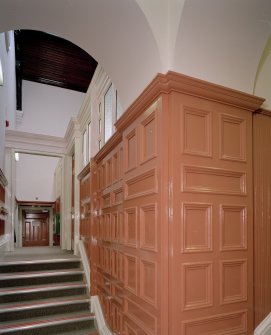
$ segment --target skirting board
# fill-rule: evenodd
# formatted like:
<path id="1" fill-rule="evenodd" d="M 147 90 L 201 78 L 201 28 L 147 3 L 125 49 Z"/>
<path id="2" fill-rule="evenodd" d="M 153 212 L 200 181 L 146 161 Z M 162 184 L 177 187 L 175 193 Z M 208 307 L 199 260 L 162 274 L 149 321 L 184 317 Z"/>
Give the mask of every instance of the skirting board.
<path id="1" fill-rule="evenodd" d="M 87 283 L 89 291 L 90 291 L 90 268 L 88 260 L 85 249 L 83 242 L 80 239 L 78 242 L 78 248 L 80 256 L 83 265 L 84 273 L 85 271 L 85 276 Z"/>
<path id="2" fill-rule="evenodd" d="M 102 310 L 98 296 L 92 296 L 91 299 L 91 312 L 95 314 L 96 321 L 97 323 L 97 327 L 100 335 L 115 335 L 109 329 L 106 324 L 105 318 L 104 318 Z"/>
<path id="3" fill-rule="evenodd" d="M 271 335 L 271 313 L 269 313 L 269 314 L 257 327 L 254 332 L 254 335 Z"/>

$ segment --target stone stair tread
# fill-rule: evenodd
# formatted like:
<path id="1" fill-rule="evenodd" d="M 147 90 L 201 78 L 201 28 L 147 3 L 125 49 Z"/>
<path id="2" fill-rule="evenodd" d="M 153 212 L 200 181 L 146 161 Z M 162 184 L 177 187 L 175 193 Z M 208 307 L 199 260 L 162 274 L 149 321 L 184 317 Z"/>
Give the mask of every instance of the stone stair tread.
<path id="1" fill-rule="evenodd" d="M 64 257 L 62 258 L 44 259 L 26 260 L 28 259 L 18 261 L 14 260 L 4 260 L 0 261 L 0 268 L 1 266 L 18 265 L 37 264 L 41 264 L 60 263 L 65 262 L 69 263 L 69 262 L 73 263 L 76 262 L 80 263 L 81 261 L 79 257 L 77 256 L 72 256 L 74 257 L 69 256 L 69 258 Z"/>
<path id="2" fill-rule="evenodd" d="M 16 272 L 10 273 L 0 274 L 0 281 L 2 280 L 18 278 L 25 278 L 51 276 L 61 275 L 72 274 L 83 274 L 83 270 L 81 269 L 75 268 L 76 269 L 71 269 L 51 270 L 48 271 L 44 270 L 27 272 Z"/>
<path id="3" fill-rule="evenodd" d="M 81 282 L 83 281 L 74 281 L 72 282 L 60 283 L 56 283 L 40 285 L 19 286 L 8 287 L 0 288 L 0 297 L 4 295 L 11 294 L 27 293 L 32 292 L 50 291 L 57 290 L 62 290 L 76 288 L 87 288 L 87 284 L 83 283 Z"/>
<path id="4" fill-rule="evenodd" d="M 76 330 L 75 332 L 75 330 L 67 332 L 62 332 L 58 334 L 61 335 L 99 335 L 99 334 L 96 329 L 93 329 L 93 331 L 87 330 Z"/>
<path id="5" fill-rule="evenodd" d="M 72 322 L 79 322 L 83 320 L 93 320 L 95 319 L 94 315 L 89 312 L 72 312 L 74 313 L 61 314 L 53 315 L 48 317 L 48 316 L 39 317 L 28 319 L 20 319 L 15 321 L 17 322 L 12 321 L 0 322 L 0 334 L 11 332 L 17 330 L 32 329 L 51 326 L 65 324 Z"/>
<path id="6" fill-rule="evenodd" d="M 74 297 L 66 296 L 68 297 L 54 298 L 50 298 L 39 300 L 32 300 L 20 302 L 12 303 L 4 303 L 0 304 L 0 315 L 2 314 L 1 313 L 18 311 L 19 310 L 29 310 L 37 308 L 42 308 L 54 306 L 57 306 L 69 304 L 83 303 L 81 302 L 87 303 L 90 301 L 89 297 L 86 295 L 79 295 Z"/>

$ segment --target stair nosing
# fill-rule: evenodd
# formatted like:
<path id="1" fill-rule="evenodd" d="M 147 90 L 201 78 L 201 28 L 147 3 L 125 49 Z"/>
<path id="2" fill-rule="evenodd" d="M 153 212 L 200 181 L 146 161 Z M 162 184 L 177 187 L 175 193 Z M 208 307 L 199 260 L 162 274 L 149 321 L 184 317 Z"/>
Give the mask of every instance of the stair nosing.
<path id="1" fill-rule="evenodd" d="M 58 270 L 46 271 L 26 272 L 7 273 L 2 275 L 1 273 L 0 278 L 0 282 L 1 280 L 14 279 L 33 278 L 37 278 L 47 276 L 51 277 L 56 276 L 61 276 L 73 274 L 82 274 L 85 272 L 81 269 L 70 269 L 68 270 Z"/>
<path id="2" fill-rule="evenodd" d="M 79 283 L 70 283 L 66 285 L 64 284 L 60 284 L 56 285 L 54 284 L 50 285 L 34 286 L 29 286 L 25 288 L 23 287 L 18 286 L 17 289 L 11 287 L 5 288 L 7 289 L 0 288 L 0 296 L 11 295 L 21 294 L 25 294 L 39 292 L 48 292 L 52 291 L 70 289 L 87 288 L 87 284 L 81 282 Z"/>
<path id="3" fill-rule="evenodd" d="M 71 322 L 77 322 L 90 320 L 94 320 L 96 316 L 92 316 L 94 315 L 90 313 L 87 314 L 85 312 L 84 314 L 74 317 L 62 317 L 60 318 L 40 320 L 35 322 L 32 322 L 32 324 L 29 324 L 29 322 L 17 324 L 17 325 L 0 326 L 0 334 L 9 333 L 14 331 L 23 330 L 34 329 L 43 328 L 49 326 L 53 326 L 58 325 L 67 324 Z"/>
<path id="4" fill-rule="evenodd" d="M 90 299 L 88 298 L 74 298 L 72 299 L 62 299 L 58 301 L 52 301 L 36 302 L 29 304 L 25 303 L 20 305 L 10 305 L 6 307 L 3 308 L 2 309 L 0 305 L 0 315 L 4 313 L 20 311 L 33 310 L 43 308 L 53 307 L 58 306 L 62 306 L 67 304 L 72 305 L 84 303 L 90 303 Z"/>
<path id="5" fill-rule="evenodd" d="M 1 261 L 0 263 L 0 267 L 3 266 L 16 265 L 20 265 L 39 264 L 44 264 L 53 263 L 57 263 L 61 262 L 61 263 L 65 262 L 69 263 L 70 262 L 76 262 L 81 263 L 81 259 L 79 258 L 73 258 L 75 259 L 69 258 L 58 258 L 54 259 L 50 259 L 30 260 L 12 261 Z"/>

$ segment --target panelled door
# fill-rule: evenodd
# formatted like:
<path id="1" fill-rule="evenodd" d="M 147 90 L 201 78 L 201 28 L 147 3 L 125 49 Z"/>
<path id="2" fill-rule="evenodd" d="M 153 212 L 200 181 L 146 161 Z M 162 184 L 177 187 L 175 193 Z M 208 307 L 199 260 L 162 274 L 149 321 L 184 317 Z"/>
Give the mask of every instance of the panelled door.
<path id="1" fill-rule="evenodd" d="M 49 246 L 49 212 L 37 212 L 23 211 L 23 216 L 22 239 L 22 243 L 23 247 L 38 246 Z"/>

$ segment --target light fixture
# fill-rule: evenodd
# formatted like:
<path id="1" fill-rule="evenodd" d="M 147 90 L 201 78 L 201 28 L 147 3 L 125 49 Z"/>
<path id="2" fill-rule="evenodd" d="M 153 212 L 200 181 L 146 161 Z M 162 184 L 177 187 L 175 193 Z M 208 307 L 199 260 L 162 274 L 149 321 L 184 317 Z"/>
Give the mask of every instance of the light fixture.
<path id="1" fill-rule="evenodd" d="M 15 161 L 19 161 L 19 153 L 17 152 L 15 152 Z"/>

